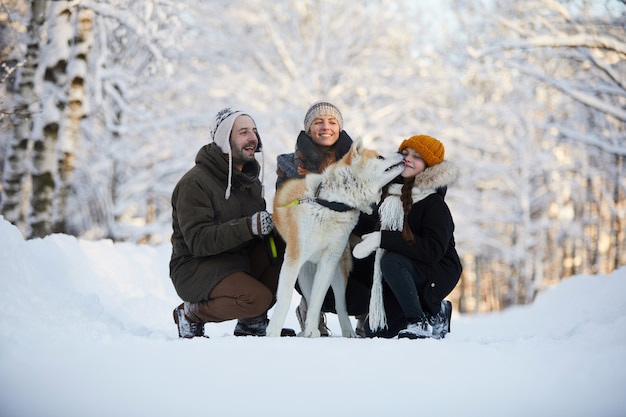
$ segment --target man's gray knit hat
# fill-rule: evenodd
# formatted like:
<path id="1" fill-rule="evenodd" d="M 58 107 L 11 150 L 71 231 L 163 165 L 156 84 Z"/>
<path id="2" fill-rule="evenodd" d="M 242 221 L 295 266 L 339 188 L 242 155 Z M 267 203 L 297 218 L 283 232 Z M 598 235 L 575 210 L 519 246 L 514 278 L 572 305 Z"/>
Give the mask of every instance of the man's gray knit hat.
<path id="1" fill-rule="evenodd" d="M 311 125 L 316 118 L 324 115 L 329 116 L 333 116 L 338 122 L 339 127 L 339 131 L 343 131 L 343 118 L 341 113 L 339 109 L 334 105 L 328 102 L 320 101 L 313 104 L 308 110 L 305 116 L 304 121 L 304 131 L 308 133 Z"/>

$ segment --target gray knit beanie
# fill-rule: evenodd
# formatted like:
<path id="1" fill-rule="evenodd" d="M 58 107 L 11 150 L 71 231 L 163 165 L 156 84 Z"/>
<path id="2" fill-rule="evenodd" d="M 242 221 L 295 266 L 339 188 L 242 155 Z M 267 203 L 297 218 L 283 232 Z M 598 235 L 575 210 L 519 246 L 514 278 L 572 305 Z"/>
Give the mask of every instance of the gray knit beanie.
<path id="1" fill-rule="evenodd" d="M 324 115 L 331 116 L 337 119 L 339 126 L 339 131 L 343 131 L 343 118 L 341 113 L 339 109 L 334 105 L 328 102 L 320 101 L 313 104 L 308 110 L 305 116 L 304 123 L 304 131 L 308 133 L 311 125 L 316 118 Z"/>

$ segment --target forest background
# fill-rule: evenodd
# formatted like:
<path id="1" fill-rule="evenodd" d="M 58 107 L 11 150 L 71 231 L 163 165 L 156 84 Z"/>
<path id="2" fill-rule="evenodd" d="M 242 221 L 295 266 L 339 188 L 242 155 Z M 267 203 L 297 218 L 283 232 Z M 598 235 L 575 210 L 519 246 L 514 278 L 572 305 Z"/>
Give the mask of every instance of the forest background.
<path id="1" fill-rule="evenodd" d="M 30 239 L 58 232 L 83 238 L 158 244 L 167 242 L 171 233 L 171 192 L 178 179 L 192 165 L 198 149 L 208 142 L 211 117 L 225 105 L 252 113 L 263 140 L 264 183 L 270 208 L 274 189 L 276 155 L 292 151 L 307 108 L 316 100 L 330 100 L 343 111 L 346 132 L 383 152 L 395 151 L 402 138 L 425 132 L 444 141 L 447 158 L 460 166 L 462 175 L 445 196 L 455 218 L 457 247 L 464 264 L 463 279 L 451 298 L 461 312 L 482 312 L 531 302 L 540 290 L 570 275 L 608 273 L 626 263 L 626 181 L 624 173 L 626 146 L 626 1 L 614 0 L 385 1 L 311 0 L 242 1 L 106 0 L 2 0 L 0 7 L 0 213 Z"/>

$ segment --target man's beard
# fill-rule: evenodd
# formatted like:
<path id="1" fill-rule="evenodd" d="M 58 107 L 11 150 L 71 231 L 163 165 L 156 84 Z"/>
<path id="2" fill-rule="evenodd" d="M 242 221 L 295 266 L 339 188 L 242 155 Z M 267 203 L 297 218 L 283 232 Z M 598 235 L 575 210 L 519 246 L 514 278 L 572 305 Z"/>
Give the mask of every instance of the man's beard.
<path id="1" fill-rule="evenodd" d="M 243 164 L 254 161 L 255 159 L 254 153 L 250 155 L 242 149 L 250 145 L 245 145 L 241 148 L 231 149 L 232 155 L 233 160 L 242 162 Z"/>

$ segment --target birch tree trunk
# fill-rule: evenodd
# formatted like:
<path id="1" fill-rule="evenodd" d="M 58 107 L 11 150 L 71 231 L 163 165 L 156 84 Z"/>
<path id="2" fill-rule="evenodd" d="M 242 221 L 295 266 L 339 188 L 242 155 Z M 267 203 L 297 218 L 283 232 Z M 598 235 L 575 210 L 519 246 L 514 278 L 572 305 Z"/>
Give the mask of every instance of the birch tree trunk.
<path id="1" fill-rule="evenodd" d="M 93 29 L 94 11 L 86 9 L 79 9 L 77 16 L 77 26 L 71 50 L 70 59 L 67 70 L 69 82 L 68 89 L 68 97 L 62 119 L 59 135 L 59 156 L 58 171 L 59 185 L 55 199 L 56 209 L 53 215 L 54 232 L 66 233 L 67 202 L 71 186 L 71 178 L 75 167 L 76 149 L 80 134 L 81 120 L 85 115 L 86 100 L 85 85 L 85 80 L 88 68 L 87 60 L 93 41 Z"/>
<path id="2" fill-rule="evenodd" d="M 613 245 L 614 249 L 614 254 L 612 266 L 613 269 L 617 269 L 622 265 L 626 265 L 626 206 L 626 190 L 620 187 L 619 179 L 624 177 L 624 161 L 626 157 L 622 156 L 616 156 L 616 179 L 613 186 L 613 198 L 616 203 L 616 215 L 613 216 L 613 237 L 614 241 Z"/>
<path id="3" fill-rule="evenodd" d="M 29 229 L 27 233 L 28 237 L 42 237 L 52 233 L 52 222 L 55 188 L 58 182 L 57 177 L 58 170 L 57 147 L 61 116 L 66 104 L 67 99 L 63 96 L 63 87 L 66 83 L 67 78 L 66 74 L 70 51 L 70 42 L 73 31 L 70 24 L 72 12 L 67 2 L 51 2 L 48 17 L 48 42 L 46 46 L 47 60 L 42 63 L 45 67 L 45 72 L 42 93 L 42 118 L 40 123 L 35 123 L 34 134 L 33 161 L 31 210 L 28 220 Z"/>
<path id="4" fill-rule="evenodd" d="M 7 220 L 18 226 L 25 221 L 28 196 L 25 180 L 28 176 L 28 149 L 32 138 L 33 116 L 39 103 L 39 95 L 37 89 L 36 69 L 39 65 L 43 28 L 45 21 L 48 2 L 44 0 L 33 0 L 31 7 L 31 16 L 28 28 L 28 41 L 24 63 L 18 73 L 18 87 L 15 96 L 14 112 L 12 118 L 13 129 L 14 133 L 10 139 L 4 164 L 2 191 L 2 195 L 0 199 L 1 209 L 0 211 Z"/>

